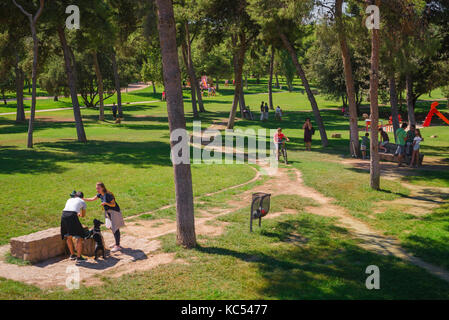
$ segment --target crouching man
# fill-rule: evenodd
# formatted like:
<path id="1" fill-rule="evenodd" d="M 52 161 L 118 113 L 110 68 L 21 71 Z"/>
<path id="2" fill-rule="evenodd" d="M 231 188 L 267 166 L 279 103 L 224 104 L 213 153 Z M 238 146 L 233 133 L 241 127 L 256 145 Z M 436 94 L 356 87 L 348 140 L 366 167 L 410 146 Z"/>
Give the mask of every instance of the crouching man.
<path id="1" fill-rule="evenodd" d="M 61 220 L 61 233 L 62 239 L 66 239 L 67 243 L 70 253 L 70 260 L 76 260 L 77 262 L 87 260 L 81 255 L 83 247 L 83 240 L 87 234 L 79 220 L 79 217 L 85 217 L 86 213 L 86 203 L 82 199 L 84 196 L 82 192 L 73 192 L 70 196 L 72 197 L 67 200 L 65 207 L 63 210 Z M 73 238 L 77 239 L 76 240 L 76 255 L 74 249 L 73 242 Z"/>

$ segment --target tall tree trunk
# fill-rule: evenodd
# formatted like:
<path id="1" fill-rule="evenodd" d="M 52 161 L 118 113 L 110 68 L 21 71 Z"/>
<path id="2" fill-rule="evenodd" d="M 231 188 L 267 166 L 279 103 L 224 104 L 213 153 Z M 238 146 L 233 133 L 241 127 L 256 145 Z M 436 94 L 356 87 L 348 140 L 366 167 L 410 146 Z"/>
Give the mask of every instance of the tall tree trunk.
<path id="1" fill-rule="evenodd" d="M 295 50 L 285 34 L 284 33 L 280 33 L 281 40 L 286 48 L 290 54 L 293 62 L 296 68 L 298 74 L 301 79 L 305 89 L 313 111 L 314 112 L 315 120 L 318 126 L 320 132 L 322 144 L 323 148 L 328 146 L 328 140 L 327 135 L 323 121 L 316 101 L 311 89 L 308 81 L 301 65 L 299 62 L 296 51 Z"/>
<path id="2" fill-rule="evenodd" d="M 279 90 L 280 86 L 279 80 L 278 73 L 275 73 L 276 85 L 276 86 Z"/>
<path id="3" fill-rule="evenodd" d="M 189 39 L 184 39 L 186 40 L 182 42 L 181 49 L 185 66 L 187 71 L 188 71 L 189 76 L 189 80 L 191 84 L 191 97 L 193 116 L 195 119 L 199 118 L 197 106 L 196 93 L 196 86 L 194 85 L 195 77 L 189 65 L 190 62 L 188 58 L 188 51 L 186 43 Z"/>
<path id="4" fill-rule="evenodd" d="M 396 132 L 399 128 L 399 122 L 398 115 L 399 117 L 398 106 L 398 96 L 397 92 L 395 76 L 393 72 L 389 78 L 390 103 L 391 107 L 391 112 L 394 135 L 394 136 L 396 140 Z"/>
<path id="5" fill-rule="evenodd" d="M 36 29 L 35 25 L 33 23 L 32 28 L 33 48 L 33 55 L 32 78 L 32 101 L 31 105 L 28 131 L 27 148 L 33 148 L 33 137 L 34 125 L 36 105 L 37 85 L 37 76 L 38 54 L 38 41 Z"/>
<path id="6" fill-rule="evenodd" d="M 16 79 L 15 78 L 16 84 L 17 109 L 16 118 L 16 122 L 23 122 L 27 119 L 25 117 L 24 104 L 24 96 L 23 92 L 24 86 L 24 73 L 22 69 L 21 69 L 19 65 L 20 59 L 19 54 L 20 53 L 16 52 L 16 63 L 15 67 Z"/>
<path id="7" fill-rule="evenodd" d="M 244 118 L 244 114 L 243 113 L 246 108 L 246 103 L 244 95 L 244 87 L 243 74 L 245 75 L 246 90 L 247 89 L 248 91 L 248 83 L 247 76 L 247 72 L 244 73 L 243 72 L 242 75 L 241 89 L 239 95 L 239 105 L 240 117 L 243 118 Z M 235 64 L 235 68 L 234 71 L 238 70 L 238 66 L 239 65 Z M 236 61 L 234 62 L 237 62 L 237 59 L 233 59 Z"/>
<path id="8" fill-rule="evenodd" d="M 246 49 L 246 35 L 242 32 L 239 37 L 240 41 L 238 51 L 236 58 L 235 79 L 235 89 L 233 102 L 228 120 L 227 129 L 232 129 L 234 128 L 236 112 L 240 101 L 242 86 L 242 77 L 244 60 Z"/>
<path id="9" fill-rule="evenodd" d="M 117 97 L 117 109 L 119 118 L 123 118 L 122 102 L 121 91 L 120 79 L 119 75 L 118 66 L 117 62 L 115 49 L 113 47 L 112 58 L 112 63 L 114 76 L 114 80 Z"/>
<path id="10" fill-rule="evenodd" d="M 379 29 L 372 29 L 372 44 L 371 59 L 370 82 L 370 102 L 371 122 L 370 157 L 370 182 L 371 188 L 376 190 L 380 189 L 380 162 L 378 148 L 379 135 L 378 130 L 379 117 L 378 102 L 379 69 L 379 48 L 380 46 Z M 375 4 L 379 4 L 377 0 Z"/>
<path id="11" fill-rule="evenodd" d="M 176 26 L 174 16 L 172 0 L 156 0 L 158 11 L 158 26 L 162 57 L 164 82 L 166 92 L 167 102 L 168 118 L 170 133 L 177 129 L 186 130 L 186 124 L 184 115 L 183 98 L 180 72 L 176 39 Z M 183 246 L 190 248 L 196 246 L 196 240 L 194 218 L 193 194 L 191 170 L 190 163 L 184 163 L 178 164 L 174 163 L 174 175 L 176 199 L 177 219 L 177 243 Z M 181 139 L 180 143 L 185 144 L 185 147 L 190 151 L 187 139 Z M 174 147 L 176 141 L 171 141 L 171 147 Z"/>
<path id="12" fill-rule="evenodd" d="M 191 48 L 190 32 L 189 29 L 188 23 L 186 20 L 185 25 L 187 42 L 187 56 L 189 64 L 190 73 L 191 73 L 193 77 L 192 79 L 195 85 L 195 90 L 197 94 L 199 111 L 201 112 L 205 112 L 206 111 L 204 107 L 203 99 L 201 94 L 201 90 L 199 84 L 196 74 L 195 68 L 193 62 Z"/>
<path id="13" fill-rule="evenodd" d="M 416 125 L 415 114 L 414 105 L 413 84 L 413 80 L 412 76 L 409 72 L 406 74 L 406 78 L 407 98 L 407 104 L 408 118 L 409 124 L 410 126 L 415 125 Z"/>
<path id="14" fill-rule="evenodd" d="M 68 81 L 73 109 L 78 141 L 81 142 L 87 142 L 87 138 L 85 132 L 82 118 L 80 108 L 77 91 L 77 84 L 76 63 L 72 55 L 68 46 L 65 34 L 64 27 L 60 26 L 58 29 L 58 33 L 62 49 Z"/>
<path id="15" fill-rule="evenodd" d="M 275 50 L 273 46 L 272 45 L 271 52 L 270 63 L 269 72 L 268 91 L 268 95 L 269 105 L 270 109 L 274 110 L 273 99 L 273 94 L 272 90 L 273 78 L 274 62 L 274 58 Z"/>
<path id="16" fill-rule="evenodd" d="M 103 100 L 104 93 L 103 84 L 103 80 L 98 60 L 98 56 L 96 51 L 92 51 L 95 72 L 96 74 L 98 91 L 100 107 L 99 108 L 99 121 L 104 121 L 104 98 Z"/>
<path id="17" fill-rule="evenodd" d="M 38 20 L 41 15 L 44 8 L 45 0 L 39 0 L 39 8 L 33 18 L 33 15 L 24 10 L 22 6 L 17 4 L 16 0 L 13 0 L 14 5 L 19 8 L 24 15 L 29 19 L 33 42 L 33 56 L 32 79 L 32 97 L 31 110 L 28 129 L 27 148 L 33 148 L 33 129 L 35 116 L 36 102 L 36 96 L 37 76 L 38 54 L 38 40 L 36 26 Z"/>
<path id="18" fill-rule="evenodd" d="M 191 92 L 192 106 L 193 116 L 195 119 L 199 119 L 199 115 L 197 107 L 196 93 L 196 89 L 195 86 L 191 86 Z"/>
<path id="19" fill-rule="evenodd" d="M 156 95 L 157 94 L 156 89 L 155 83 L 156 82 L 152 81 L 153 95 Z"/>
<path id="20" fill-rule="evenodd" d="M 355 94 L 355 90 L 351 60 L 349 49 L 347 43 L 345 30 L 342 18 L 342 14 L 343 0 L 336 0 L 336 6 L 335 8 L 339 42 L 340 46 L 344 69 L 346 89 L 348 99 L 349 111 L 350 144 L 349 146 L 350 152 L 353 157 L 358 157 L 359 153 L 359 143 L 358 120 L 357 107 Z"/>
<path id="21" fill-rule="evenodd" d="M 182 43 L 181 47 L 182 55 L 187 72 L 189 75 L 190 87 L 190 91 L 192 95 L 192 108 L 193 116 L 196 120 L 198 117 L 198 110 L 196 102 L 196 86 L 193 84 L 195 77 L 189 64 L 190 64 L 187 51 L 188 51 L 186 43 L 189 39 L 185 39 Z"/>
<path id="22" fill-rule="evenodd" d="M 241 118 L 243 118 L 243 111 L 246 110 L 246 104 L 244 95 L 243 82 L 242 84 L 239 97 L 239 103 L 241 115 Z"/>

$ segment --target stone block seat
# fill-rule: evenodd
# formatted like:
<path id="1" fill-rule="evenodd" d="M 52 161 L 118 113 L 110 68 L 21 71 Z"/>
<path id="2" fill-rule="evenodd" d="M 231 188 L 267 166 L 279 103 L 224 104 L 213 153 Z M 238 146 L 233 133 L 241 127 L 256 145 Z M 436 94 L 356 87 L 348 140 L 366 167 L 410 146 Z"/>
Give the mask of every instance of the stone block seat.
<path id="1" fill-rule="evenodd" d="M 17 258 L 34 263 L 47 260 L 56 257 L 67 254 L 69 251 L 67 247 L 66 241 L 61 239 L 60 228 L 52 228 L 27 235 L 26 235 L 10 239 L 10 249 L 11 255 Z M 83 250 L 82 254 L 86 256 L 94 256 L 95 242 L 93 239 L 83 240 Z"/>

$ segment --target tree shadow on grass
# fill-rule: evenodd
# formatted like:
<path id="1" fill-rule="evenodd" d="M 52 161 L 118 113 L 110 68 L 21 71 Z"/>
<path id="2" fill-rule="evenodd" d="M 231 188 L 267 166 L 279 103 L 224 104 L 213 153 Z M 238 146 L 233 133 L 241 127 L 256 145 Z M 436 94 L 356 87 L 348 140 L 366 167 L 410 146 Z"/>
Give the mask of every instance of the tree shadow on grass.
<path id="1" fill-rule="evenodd" d="M 45 151 L 38 151 L 35 149 L 20 149 L 16 147 L 4 147 L 0 146 L 0 173 L 3 174 L 28 173 L 37 174 L 45 172 L 60 173 L 64 172 L 66 170 L 56 162 L 61 160 L 60 156 L 56 156 L 53 152 Z"/>
<path id="2" fill-rule="evenodd" d="M 156 141 L 144 142 L 102 141 L 96 141 L 92 140 L 85 143 L 80 143 L 71 140 L 65 141 L 38 143 L 34 149 L 20 149 L 16 147 L 0 147 L 0 173 L 12 174 L 17 173 L 33 173 L 35 174 L 48 172 L 55 173 L 63 173 L 66 169 L 58 163 L 88 163 L 111 164 L 121 164 L 141 168 L 150 168 L 155 165 L 162 166 L 171 166 L 169 142 L 165 143 Z M 40 146 L 46 149 L 40 151 Z"/>
<path id="3" fill-rule="evenodd" d="M 171 166 L 170 155 L 170 146 L 168 142 L 166 143 L 158 141 L 132 142 L 120 141 L 103 141 L 91 140 L 86 143 L 78 143 L 71 141 L 45 142 L 37 145 L 47 148 L 50 148 L 56 151 L 70 152 L 69 158 L 76 158 L 71 161 L 78 162 L 96 162 L 108 164 L 120 164 L 131 165 L 137 167 L 150 167 L 154 165 L 158 165 Z"/>
<path id="4" fill-rule="evenodd" d="M 353 241 L 344 240 L 348 235 L 346 230 L 328 223 L 319 222 L 315 219 L 309 222 L 303 219 L 299 221 L 291 220 L 269 223 L 259 232 L 254 232 L 254 239 L 248 237 L 234 246 L 221 247 L 218 240 L 215 246 L 200 246 L 196 250 L 207 254 L 221 256 L 228 256 L 252 264 L 248 268 L 257 268 L 257 272 L 263 279 L 263 283 L 257 289 L 262 297 L 269 299 L 407 299 L 443 298 L 447 299 L 449 295 L 449 285 L 418 268 L 390 256 L 379 255 L 365 250 L 360 247 Z M 377 265 L 381 271 L 381 290 L 367 290 L 365 283 L 368 276 L 365 272 L 368 265 Z M 439 290 L 434 289 L 439 286 Z"/>

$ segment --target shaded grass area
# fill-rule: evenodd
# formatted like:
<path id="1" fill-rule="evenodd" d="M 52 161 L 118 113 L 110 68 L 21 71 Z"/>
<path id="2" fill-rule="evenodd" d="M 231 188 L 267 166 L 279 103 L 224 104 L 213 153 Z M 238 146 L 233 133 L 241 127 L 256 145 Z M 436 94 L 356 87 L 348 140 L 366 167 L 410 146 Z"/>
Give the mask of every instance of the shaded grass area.
<path id="1" fill-rule="evenodd" d="M 382 180 L 381 191 L 371 189 L 369 182 L 369 175 L 362 171 L 353 170 L 352 167 L 329 161 L 305 161 L 292 164 L 302 172 L 305 183 L 329 197 L 336 199 L 336 204 L 347 208 L 353 215 L 363 219 L 365 215 L 371 213 L 377 202 L 394 200 L 409 194 L 409 190 L 397 182 L 389 180 Z"/>
<path id="2" fill-rule="evenodd" d="M 146 272 L 125 276 L 117 280 L 107 279 L 105 286 L 82 289 L 76 292 L 48 292 L 10 281 L 0 280 L 0 298 L 92 299 L 96 298 L 189 299 L 256 299 L 383 298 L 387 299 L 448 298 L 448 286 L 421 270 L 391 257 L 381 257 L 359 248 L 344 230 L 333 225 L 335 221 L 306 214 L 301 209 L 311 204 L 301 198 L 277 197 L 273 203 L 274 210 L 293 209 L 300 213 L 262 222 L 264 226 L 252 234 L 248 233 L 248 208 L 219 219 L 230 223 L 226 234 L 217 238 L 201 237 L 199 249 L 188 251 L 176 248 L 173 235 L 164 238 L 164 251 L 174 252 L 189 264 L 171 264 Z M 168 130 L 165 103 L 125 106 L 125 122 L 120 125 L 111 124 L 111 114 L 106 113 L 107 123 L 98 123 L 98 110 L 82 110 L 89 144 L 74 143 L 75 131 L 72 111 L 51 112 L 37 115 L 42 119 L 36 123 L 35 150 L 24 149 L 27 125 L 15 125 L 13 116 L 0 118 L 0 198 L 5 214 L 0 216 L 0 243 L 5 243 L 9 237 L 57 225 L 65 200 L 73 189 L 82 190 L 89 196 L 93 195 L 95 182 L 102 179 L 114 193 L 125 215 L 146 212 L 173 202 L 172 168 L 169 161 Z M 397 182 L 382 181 L 383 192 L 369 190 L 367 174 L 336 163 L 348 150 L 348 122 L 335 107 L 341 106 L 339 102 L 326 100 L 321 96 L 317 96 L 322 113 L 329 134 L 342 133 L 342 139 L 331 139 L 329 148 L 320 148 L 318 132 L 314 137 L 313 153 L 304 153 L 301 126 L 307 116 L 313 118 L 307 98 L 299 88 L 293 93 L 280 92 L 275 94 L 275 103 L 284 109 L 284 122 L 273 121 L 273 112 L 269 122 L 238 121 L 238 128 L 274 129 L 282 125 L 285 134 L 291 138 L 288 148 L 292 164 L 303 172 L 305 183 L 334 198 L 353 215 L 389 234 L 397 236 L 407 249 L 426 260 L 447 267 L 448 251 L 445 246 L 448 236 L 447 205 L 421 218 L 411 217 L 404 208 L 389 208 L 381 214 L 375 212 L 377 202 L 395 200 L 409 195 L 409 191 Z M 194 190 L 197 196 L 251 179 L 255 172 L 245 166 L 193 166 Z M 424 128 L 423 152 L 434 157 L 449 158 L 449 130 L 445 127 Z M 206 113 L 201 115 L 203 128 L 209 126 L 213 120 L 227 118 L 232 98 L 232 90 L 228 88 L 219 97 L 205 97 Z M 377 264 L 381 270 L 381 291 L 367 291 L 364 285 L 366 265 Z M 196 209 L 222 205 L 241 190 L 231 190 L 211 198 L 201 197 Z M 268 95 L 254 94 L 245 96 L 256 116 L 261 100 L 267 101 Z M 429 175 L 412 182 L 443 184 L 446 178 Z M 88 207 L 88 220 L 103 215 L 97 202 Z M 190 101 L 185 100 L 188 128 L 193 128 Z M 149 218 L 173 218 L 174 211 L 169 209 Z M 255 87 L 252 93 L 262 93 L 266 88 L 265 82 Z M 150 93 L 143 92 L 142 100 L 150 100 Z M 433 134 L 440 135 L 439 139 L 428 139 Z"/>
<path id="3" fill-rule="evenodd" d="M 435 171 L 425 170 L 417 170 L 415 175 L 407 176 L 404 177 L 403 180 L 408 182 L 414 184 L 433 187 L 444 187 L 449 188 L 449 170 L 445 171 L 433 170 Z"/>
<path id="4" fill-rule="evenodd" d="M 24 135 L 19 126 L 11 124 L 6 120 L 0 121 L 0 131 L 8 130 L 8 134 L 3 134 L 0 146 L 0 200 L 4 214 L 0 215 L 0 244 L 6 243 L 9 238 L 29 233 L 58 225 L 61 212 L 71 190 L 82 190 L 88 198 L 95 194 L 95 183 L 102 180 L 115 195 L 125 216 L 146 212 L 174 202 L 173 168 L 171 163 L 167 119 L 163 115 L 144 118 L 137 117 L 141 111 L 137 110 L 132 112 L 136 120 L 132 118 L 125 124 L 117 126 L 111 123 L 100 124 L 92 120 L 85 122 L 89 142 L 79 143 L 73 140 L 74 130 L 73 123 L 47 121 L 38 123 L 36 129 L 34 149 L 27 149 L 22 146 Z M 228 166 L 212 165 L 192 165 L 194 195 L 198 196 L 247 181 L 254 177 L 255 173 L 250 167 L 239 165 Z M 103 216 L 100 203 L 89 203 L 88 214 L 83 223 L 90 225 L 93 218 L 99 218 Z M 88 118 L 93 114 L 88 112 L 84 116 Z M 149 108 L 148 113 L 155 109 Z"/>
<path id="5" fill-rule="evenodd" d="M 220 221 L 227 222 L 226 233 L 218 237 L 202 237 L 197 249 L 185 250 L 175 246 L 174 235 L 163 236 L 163 252 L 174 252 L 181 262 L 164 265 L 148 271 L 135 273 L 116 279 L 104 279 L 105 284 L 95 287 L 81 286 L 80 290 L 68 291 L 61 289 L 44 291 L 12 281 L 0 279 L 0 299 L 101 299 L 180 299 L 418 299 L 449 299 L 449 285 L 418 268 L 391 257 L 376 255 L 357 246 L 357 241 L 351 238 L 345 229 L 335 226 L 333 219 L 311 215 L 299 209 L 297 214 L 264 220 L 261 228 L 249 234 L 247 214 L 249 207 L 221 217 Z M 365 284 L 367 276 L 365 270 L 368 265 L 378 265 L 381 273 L 381 290 L 367 290 Z M 308 200 L 295 196 L 283 196 L 275 201 L 280 211 L 292 207 L 303 207 L 309 204 Z"/>
<path id="6" fill-rule="evenodd" d="M 369 173 L 340 164 L 328 161 L 322 161 L 319 154 L 314 152 L 305 154 L 293 153 L 293 159 L 300 159 L 292 164 L 301 170 L 305 183 L 326 195 L 335 199 L 337 204 L 347 209 L 349 213 L 388 235 L 392 235 L 400 240 L 402 246 L 412 253 L 428 262 L 436 264 L 449 269 L 449 248 L 446 244 L 449 240 L 449 203 L 443 204 L 438 208 L 422 216 L 416 216 L 408 213 L 409 206 L 405 204 L 399 206 L 391 202 L 392 200 L 410 197 L 410 190 L 402 186 L 399 181 L 394 181 L 382 179 L 380 191 L 372 190 L 369 185 Z M 427 177 L 428 181 L 436 183 L 433 178 Z"/>
<path id="7" fill-rule="evenodd" d="M 384 212 L 376 215 L 374 222 L 377 227 L 384 230 L 398 238 L 401 242 L 402 246 L 412 253 L 428 262 L 437 264 L 446 269 L 449 269 L 449 249 L 447 245 L 449 238 L 449 202 L 438 208 L 426 215 L 419 217 L 407 214 L 407 210 L 402 211 L 395 208 L 389 208 Z"/>

